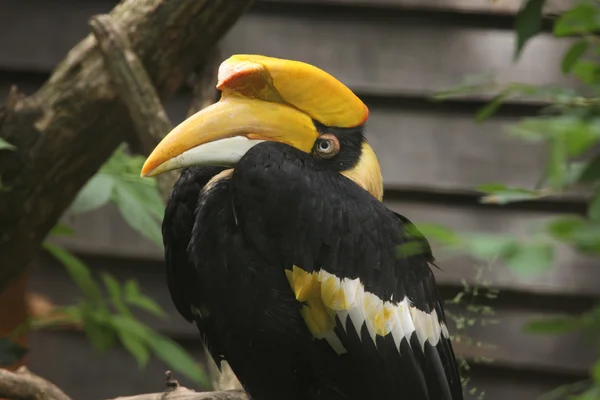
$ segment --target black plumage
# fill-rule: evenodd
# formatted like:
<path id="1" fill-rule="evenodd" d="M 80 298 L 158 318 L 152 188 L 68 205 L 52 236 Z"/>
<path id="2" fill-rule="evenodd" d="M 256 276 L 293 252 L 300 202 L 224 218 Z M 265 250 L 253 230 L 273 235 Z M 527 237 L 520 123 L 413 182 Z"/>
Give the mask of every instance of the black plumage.
<path id="1" fill-rule="evenodd" d="M 225 358 L 254 400 L 356 400 L 361 399 L 462 400 L 461 384 L 451 344 L 448 338 L 438 332 L 439 339 L 435 345 L 419 342 L 417 330 L 397 345 L 391 334 L 377 335 L 374 343 L 365 322 L 357 333 L 351 320 L 336 314 L 334 332 L 346 352 L 339 355 L 326 339 L 314 339 L 301 312 L 304 303 L 297 300 L 286 275 L 296 266 L 309 273 L 324 270 L 340 278 L 360 279 L 365 290 L 384 300 L 399 301 L 407 296 L 414 307 L 428 315 L 435 311 L 440 323 L 445 324 L 443 309 L 429 265 L 433 260 L 427 239 L 405 228 L 412 225 L 408 219 L 387 209 L 381 202 L 340 172 L 354 168 L 361 158 L 362 129 L 345 130 L 320 127 L 339 139 L 340 151 L 335 157 L 324 159 L 278 142 L 265 142 L 252 147 L 229 174 L 221 167 L 195 167 L 185 170 L 175 186 L 167 206 L 163 227 L 169 289 L 177 309 L 187 320 L 196 322 L 216 362 Z M 426 251 L 411 256 L 399 255 L 398 245 L 417 242 Z M 219 172 L 219 177 L 207 184 Z"/>

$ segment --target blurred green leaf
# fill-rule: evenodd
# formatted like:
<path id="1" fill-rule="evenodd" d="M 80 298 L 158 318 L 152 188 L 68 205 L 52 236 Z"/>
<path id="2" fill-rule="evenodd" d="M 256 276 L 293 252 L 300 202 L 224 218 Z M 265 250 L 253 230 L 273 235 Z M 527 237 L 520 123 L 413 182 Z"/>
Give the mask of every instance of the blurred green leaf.
<path id="1" fill-rule="evenodd" d="M 179 345 L 173 341 L 153 331 L 136 320 L 128 317 L 118 315 L 113 317 L 112 321 L 117 331 L 125 332 L 144 341 L 145 345 L 152 349 L 153 353 L 167 365 L 195 382 L 208 387 L 210 385 L 204 372 L 196 361 Z"/>
<path id="2" fill-rule="evenodd" d="M 152 241 L 158 246 L 162 246 L 162 237 L 160 223 L 152 213 L 147 208 L 139 206 L 146 201 L 141 194 L 135 190 L 133 186 L 124 184 L 121 182 L 116 182 L 114 196 L 114 200 L 117 205 L 121 215 L 133 229 Z"/>
<path id="3" fill-rule="evenodd" d="M 86 335 L 94 347 L 98 352 L 103 353 L 110 349 L 114 344 L 116 340 L 116 336 L 115 332 L 111 327 L 109 323 L 110 317 L 108 310 L 95 308 L 85 303 L 82 303 L 81 312 L 81 319 Z"/>
<path id="4" fill-rule="evenodd" d="M 542 9 L 545 3 L 545 0 L 526 0 L 516 16 L 515 26 L 516 34 L 516 43 L 514 56 L 514 60 L 518 59 L 526 43 L 532 38 L 540 32 L 542 19 Z"/>
<path id="5" fill-rule="evenodd" d="M 572 69 L 573 74 L 581 81 L 586 84 L 591 85 L 596 84 L 600 82 L 600 67 L 596 63 L 589 61 L 579 61 L 575 63 Z"/>
<path id="6" fill-rule="evenodd" d="M 187 352 L 177 343 L 163 336 L 154 334 L 149 340 L 148 344 L 159 359 L 172 368 L 195 382 L 203 387 L 210 387 L 211 384 L 201 366 L 198 362 L 191 358 Z"/>
<path id="7" fill-rule="evenodd" d="M 600 180 L 600 156 L 596 156 L 590 161 L 585 164 L 581 173 L 579 177 L 579 182 L 586 182 L 588 183 L 598 181 Z"/>
<path id="8" fill-rule="evenodd" d="M 125 301 L 129 304 L 145 310 L 149 312 L 158 317 L 165 317 L 166 315 L 165 311 L 151 298 L 142 294 L 140 290 L 137 282 L 133 280 L 128 280 L 124 286 L 124 297 Z"/>
<path id="9" fill-rule="evenodd" d="M 107 289 L 110 299 L 115 308 L 122 314 L 126 315 L 131 316 L 131 313 L 124 301 L 123 301 L 121 293 L 121 288 L 119 282 L 111 275 L 107 273 L 103 272 L 101 276 Z"/>
<path id="10" fill-rule="evenodd" d="M 592 368 L 592 376 L 594 380 L 598 383 L 600 383 L 600 359 L 598 359 Z"/>
<path id="11" fill-rule="evenodd" d="M 88 212 L 99 208 L 108 203 L 111 197 L 114 183 L 114 178 L 109 175 L 101 173 L 98 173 L 91 178 L 83 187 L 69 208 L 70 212 L 76 214 Z"/>
<path id="12" fill-rule="evenodd" d="M 19 361 L 24 357 L 27 352 L 27 349 L 16 343 L 6 338 L 0 338 L 0 367 L 3 367 L 11 365 Z"/>
<path id="13" fill-rule="evenodd" d="M 572 44 L 566 52 L 562 59 L 561 69 L 564 74 L 571 72 L 574 66 L 586 52 L 589 47 L 588 41 L 584 39 L 580 39 Z"/>
<path id="14" fill-rule="evenodd" d="M 577 35 L 592 33 L 600 28 L 600 10 L 593 3 L 587 2 L 579 2 L 581 3 L 571 8 L 562 14 L 555 22 L 553 30 L 554 35 L 559 37 Z"/>
<path id="15" fill-rule="evenodd" d="M 525 332 L 535 334 L 562 334 L 574 331 L 580 329 L 582 326 L 581 318 L 576 316 L 563 316 L 559 317 L 536 319 L 528 322 L 525 326 Z"/>
<path id="16" fill-rule="evenodd" d="M 517 243 L 516 239 L 510 236 L 502 235 L 491 235 L 480 233 L 473 235 L 466 235 L 465 247 L 468 253 L 482 260 L 488 261 L 500 257 L 505 257 L 509 254 L 515 251 Z"/>
<path id="17" fill-rule="evenodd" d="M 16 150 L 16 147 L 2 138 L 0 138 L 0 150 L 9 150 L 13 151 Z"/>
<path id="18" fill-rule="evenodd" d="M 101 291 L 99 287 L 92 278 L 90 270 L 83 262 L 63 248 L 55 244 L 44 242 L 43 247 L 66 267 L 69 274 L 79 288 L 94 305 L 97 306 L 104 303 L 103 302 Z"/>
<path id="19" fill-rule="evenodd" d="M 565 216 L 556 218 L 548 223 L 546 227 L 547 232 L 557 239 L 561 240 L 565 240 L 573 236 L 577 230 L 581 229 L 585 222 L 580 216 Z"/>
<path id="20" fill-rule="evenodd" d="M 508 266 L 515 271 L 523 275 L 533 275 L 544 271 L 552 267 L 554 261 L 555 249 L 552 243 L 548 242 L 535 242 L 515 247 L 510 254 L 505 255 L 504 259 Z"/>
<path id="21" fill-rule="evenodd" d="M 51 230 L 48 235 L 49 237 L 56 236 L 71 236 L 75 233 L 73 229 L 72 228 L 68 226 L 63 224 L 57 223 Z"/>
<path id="22" fill-rule="evenodd" d="M 441 225 L 435 224 L 420 223 L 413 226 L 407 226 L 406 229 L 409 234 L 414 237 L 427 237 L 428 239 L 435 240 L 442 244 L 451 245 L 455 244 L 460 240 L 458 234 L 451 229 Z"/>
<path id="23" fill-rule="evenodd" d="M 591 199 L 588 204 L 588 216 L 591 220 L 595 221 L 600 222 L 600 191 L 596 191 L 595 195 Z"/>
<path id="24" fill-rule="evenodd" d="M 514 202 L 538 199 L 540 195 L 537 191 L 520 188 L 511 187 L 501 184 L 493 183 L 495 184 L 486 184 L 477 186 L 476 190 L 483 192 L 488 194 L 480 199 L 480 202 L 484 203 L 501 204 L 506 204 Z"/>
<path id="25" fill-rule="evenodd" d="M 482 122 L 486 120 L 494 114 L 501 106 L 503 101 L 508 97 L 510 93 L 506 91 L 497 95 L 486 105 L 478 110 L 475 117 L 476 122 Z"/>
<path id="26" fill-rule="evenodd" d="M 143 367 L 147 365 L 150 357 L 150 351 L 148 347 L 142 339 L 134 334 L 125 330 L 118 330 L 117 334 L 124 348 L 129 351 L 136 360 L 139 366 Z"/>

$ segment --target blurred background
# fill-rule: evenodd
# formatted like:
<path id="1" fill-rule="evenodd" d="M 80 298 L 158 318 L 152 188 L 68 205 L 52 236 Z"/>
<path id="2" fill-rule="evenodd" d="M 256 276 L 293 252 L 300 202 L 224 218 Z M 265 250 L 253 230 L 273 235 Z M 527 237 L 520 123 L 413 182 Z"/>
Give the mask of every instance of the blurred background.
<path id="1" fill-rule="evenodd" d="M 533 224 L 566 213 L 585 214 L 586 203 L 577 197 L 552 198 L 502 205 L 483 203 L 473 188 L 482 184 L 498 183 L 510 186 L 535 187 L 544 171 L 547 154 L 541 143 L 526 142 L 505 133 L 505 127 L 539 111 L 541 104 L 533 99 L 510 99 L 486 123 L 477 123 L 473 116 L 490 100 L 492 91 L 484 90 L 445 101 L 432 101 L 430 96 L 463 82 L 465 77 L 489 75 L 502 82 L 520 82 L 533 85 L 559 84 L 574 88 L 578 83 L 561 72 L 561 59 L 571 44 L 570 39 L 556 39 L 545 21 L 544 31 L 531 40 L 515 64 L 515 16 L 521 1 L 453 0 L 257 0 L 219 44 L 219 62 L 235 53 L 255 53 L 304 61 L 326 70 L 353 89 L 370 107 L 367 135 L 381 162 L 385 183 L 385 204 L 416 222 L 441 224 L 459 232 L 526 236 Z M 540 336 L 525 332 L 522 327 L 533 318 L 582 313 L 594 305 L 600 292 L 600 271 L 597 259 L 579 253 L 566 246 L 557 247 L 554 267 L 532 278 L 508 268 L 484 263 L 470 256 L 437 256 L 442 271 L 435 271 L 443 296 L 451 301 L 448 306 L 454 332 L 465 339 L 456 341 L 457 353 L 469 362 L 469 398 L 531 400 L 557 386 L 586 378 L 596 355 L 579 333 Z M 140 320 L 178 343 L 200 361 L 205 356 L 195 327 L 185 322 L 173 308 L 165 282 L 161 248 L 125 223 L 115 204 L 108 204 L 90 212 L 64 216 L 62 222 L 74 228 L 75 236 L 53 239 L 86 263 L 94 272 L 107 271 L 120 282 L 135 278 L 142 292 L 166 311 L 167 320 L 140 312 Z M 72 47 L 89 33 L 88 20 L 92 15 L 110 11 L 117 2 L 109 0 L 0 0 L 0 98 L 4 98 L 13 84 L 28 95 L 36 91 Z M 75 398 L 99 399 L 162 390 L 164 371 L 170 367 L 154 356 L 142 370 L 127 350 L 118 345 L 98 354 L 82 331 L 75 329 L 36 330 L 29 338 L 27 366 L 58 385 Z M 81 294 L 61 263 L 44 251 L 20 282 L 28 291 L 28 308 L 73 304 Z M 174 124 L 185 118 L 192 95 L 191 85 L 185 85 L 164 105 Z M 186 386 L 198 387 L 184 376 L 177 375 Z"/>

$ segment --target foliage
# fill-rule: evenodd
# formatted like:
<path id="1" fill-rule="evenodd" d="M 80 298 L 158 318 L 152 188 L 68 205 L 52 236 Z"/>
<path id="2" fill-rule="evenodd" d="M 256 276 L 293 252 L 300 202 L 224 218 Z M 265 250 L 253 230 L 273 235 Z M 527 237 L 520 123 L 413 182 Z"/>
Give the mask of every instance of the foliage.
<path id="1" fill-rule="evenodd" d="M 82 189 L 72 204 L 69 210 L 73 215 L 92 211 L 101 207 L 112 201 L 117 206 L 122 217 L 135 231 L 162 247 L 162 237 L 160 227 L 164 211 L 164 206 L 157 190 L 156 180 L 152 179 L 140 179 L 140 172 L 145 159 L 140 156 L 127 154 L 125 147 L 121 146 L 117 149 L 109 160 L 103 165 L 98 173 L 92 177 Z"/>
<path id="2" fill-rule="evenodd" d="M 560 67 L 563 73 L 578 82 L 577 89 L 554 86 L 539 86 L 517 83 L 500 84 L 489 77 L 471 77 L 458 86 L 437 94 L 434 99 L 444 100 L 481 92 L 495 92 L 494 97 L 476 113 L 475 120 L 480 123 L 493 116 L 505 102 L 516 99 L 532 101 L 543 105 L 538 115 L 524 118 L 509 128 L 507 134 L 526 142 L 536 143 L 547 148 L 547 161 L 538 185 L 530 188 L 511 187 L 501 183 L 486 184 L 475 188 L 482 194 L 480 202 L 502 205 L 518 202 L 539 201 L 549 197 L 555 198 L 567 195 L 585 196 L 587 203 L 587 215 L 559 215 L 544 223 L 534 225 L 526 237 L 492 234 L 457 233 L 445 227 L 418 227 L 421 232 L 442 244 L 446 250 L 465 253 L 481 261 L 499 260 L 520 274 L 540 274 L 554 266 L 556 246 L 569 246 L 582 253 L 594 256 L 600 254 L 600 156 L 593 151 L 600 145 L 600 64 L 596 56 L 600 53 L 600 40 L 595 35 L 600 29 L 600 2 L 593 0 L 580 0 L 553 20 L 553 35 L 557 38 L 569 37 L 572 43 L 563 55 Z M 577 400 L 600 399 L 600 305 L 581 314 L 532 321 L 523 329 L 532 334 L 562 334 L 576 330 L 586 333 L 591 348 L 599 357 L 591 368 L 589 379 L 574 385 L 560 387 L 545 396 L 546 400 L 562 398 Z M 525 51 L 527 43 L 542 31 L 544 0 L 524 0 L 515 22 L 515 60 Z"/>
<path id="3" fill-rule="evenodd" d="M 112 275 L 104 271 L 93 271 L 80 259 L 52 241 L 46 241 L 42 247 L 62 264 L 81 293 L 81 298 L 74 304 L 55 308 L 50 315 L 29 321 L 13 333 L 12 338 L 27 329 L 42 329 L 52 327 L 74 328 L 83 330 L 90 343 L 101 354 L 118 344 L 124 347 L 137 361 L 141 368 L 146 366 L 152 354 L 159 358 L 172 369 L 205 387 L 209 387 L 210 383 L 200 365 L 176 342 L 155 331 L 136 317 L 134 310 L 143 311 L 157 318 L 167 318 L 166 313 L 155 301 L 143 294 L 136 280 L 130 279 L 121 283 Z M 121 146 L 80 191 L 69 209 L 69 213 L 78 214 L 93 211 L 111 202 L 115 204 L 124 220 L 136 231 L 162 247 L 160 227 L 164 208 L 155 180 L 140 178 L 139 172 L 143 163 L 143 157 L 128 154 L 125 146 Z M 6 365 L 20 359 L 27 350 L 8 340 L 0 340 L 0 365 Z M 49 238 L 76 234 L 68 225 L 58 224 L 50 231 Z"/>

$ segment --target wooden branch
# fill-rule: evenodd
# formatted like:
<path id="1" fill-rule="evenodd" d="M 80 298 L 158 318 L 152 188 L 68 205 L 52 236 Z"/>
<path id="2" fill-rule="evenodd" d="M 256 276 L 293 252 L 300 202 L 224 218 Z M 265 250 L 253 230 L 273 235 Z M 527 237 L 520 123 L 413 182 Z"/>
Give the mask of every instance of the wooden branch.
<path id="1" fill-rule="evenodd" d="M 179 382 L 174 378 L 171 371 L 166 371 L 166 387 L 165 392 L 161 393 L 144 394 L 125 397 L 119 397 L 112 400 L 198 400 L 249 400 L 247 396 L 243 390 L 234 390 L 207 392 L 197 392 L 180 386 Z"/>
<path id="2" fill-rule="evenodd" d="M 173 127 L 162 104 L 154 86 L 145 68 L 133 50 L 129 41 L 123 32 L 108 14 L 94 16 L 90 21 L 91 28 L 101 50 L 104 62 L 110 73 L 111 78 L 116 85 L 118 93 L 128 110 L 145 154 L 149 155 L 156 146 Z M 159 189 L 164 201 L 168 200 L 170 193 L 175 182 L 179 178 L 179 173 L 172 171 L 157 176 Z"/>
<path id="3" fill-rule="evenodd" d="M 112 400 L 250 400 L 243 391 L 233 390 L 209 392 L 196 392 L 184 387 L 180 387 L 172 391 L 161 393 L 144 394 L 125 397 L 119 397 Z"/>
<path id="4" fill-rule="evenodd" d="M 94 36 L 89 35 L 72 49 L 57 67 L 48 81 L 33 95 L 26 98 L 13 93 L 11 103 L 0 111 L 0 136 L 17 147 L 16 151 L 5 151 L 0 158 L 0 178 L 4 187 L 11 190 L 0 194 L 0 292 L 4 289 L 35 256 L 43 239 L 85 183 L 98 169 L 114 150 L 134 129 L 126 106 L 120 100 L 119 93 L 108 72 Z M 224 34 L 253 0 L 205 0 L 183 1 L 155 0 L 123 0 L 109 13 L 112 19 L 129 39 L 132 51 L 138 56 L 161 99 L 168 97 L 183 83 L 192 70 L 204 62 L 206 54 Z"/>
<path id="5" fill-rule="evenodd" d="M 72 400 L 55 385 L 31 372 L 25 367 L 21 367 L 15 372 L 11 372 L 6 370 L 0 369 L 0 398 L 12 400 Z"/>

